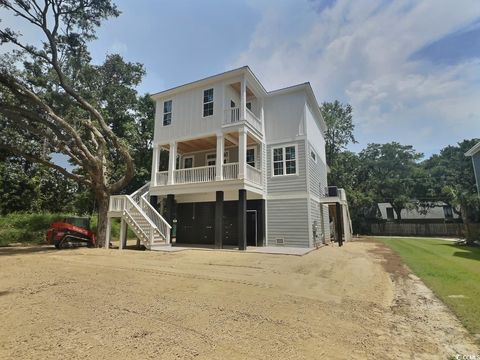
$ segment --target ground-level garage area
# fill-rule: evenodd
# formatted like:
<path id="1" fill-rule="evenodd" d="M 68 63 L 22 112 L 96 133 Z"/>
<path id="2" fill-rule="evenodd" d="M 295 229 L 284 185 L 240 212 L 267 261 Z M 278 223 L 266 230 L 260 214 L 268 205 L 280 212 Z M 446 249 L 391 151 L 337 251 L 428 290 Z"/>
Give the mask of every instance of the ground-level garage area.
<path id="1" fill-rule="evenodd" d="M 191 250 L 172 253 L 91 249 L 57 251 L 47 247 L 19 248 L 0 248 L 0 308 L 2 312 L 0 331 L 0 359 L 125 359 L 342 359 L 361 358 L 398 359 L 447 358 L 458 353 L 467 355 L 478 354 L 478 349 L 457 320 L 431 292 L 401 264 L 400 260 L 385 246 L 371 242 L 350 242 L 341 247 L 327 246 L 303 256 L 276 255 L 222 251 Z"/>

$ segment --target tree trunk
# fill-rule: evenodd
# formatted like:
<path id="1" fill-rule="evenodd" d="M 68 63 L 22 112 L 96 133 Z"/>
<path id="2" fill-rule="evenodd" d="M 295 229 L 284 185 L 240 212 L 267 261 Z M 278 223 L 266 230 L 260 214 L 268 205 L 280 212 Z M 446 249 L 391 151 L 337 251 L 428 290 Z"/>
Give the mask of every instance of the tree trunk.
<path id="1" fill-rule="evenodd" d="M 395 212 L 397 216 L 397 221 L 401 221 L 402 219 L 401 213 L 402 209 L 402 208 L 393 207 L 394 206 L 392 206 Z"/>
<path id="2" fill-rule="evenodd" d="M 461 206 L 461 214 L 464 226 L 464 229 L 466 241 L 467 245 L 473 245 L 476 239 L 477 235 L 474 230 L 470 227 L 470 221 L 468 211 L 466 206 Z"/>
<path id="3" fill-rule="evenodd" d="M 96 196 L 98 203 L 98 212 L 97 235 L 97 247 L 104 247 L 107 235 L 107 231 L 108 215 L 107 217 L 109 202 L 109 197 L 107 191 L 97 191 Z"/>

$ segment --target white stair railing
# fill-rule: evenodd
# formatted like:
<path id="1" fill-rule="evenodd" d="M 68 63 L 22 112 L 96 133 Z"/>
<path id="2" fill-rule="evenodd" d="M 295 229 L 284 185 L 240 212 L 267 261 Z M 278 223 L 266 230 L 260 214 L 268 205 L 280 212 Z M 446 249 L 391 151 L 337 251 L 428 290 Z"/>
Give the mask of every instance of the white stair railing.
<path id="1" fill-rule="evenodd" d="M 147 183 L 130 195 L 115 195 L 110 197 L 109 206 L 109 212 L 120 213 L 131 226 L 135 233 L 139 237 L 146 247 L 150 249 L 156 240 L 163 241 L 167 244 L 170 244 L 170 233 L 171 227 L 168 223 L 156 210 L 150 203 L 148 198 L 149 192 L 149 187 L 150 183 Z"/>
<path id="2" fill-rule="evenodd" d="M 170 234 L 171 226 L 156 210 L 150 203 L 147 198 L 148 193 L 145 193 L 141 198 L 140 203 L 140 207 L 147 216 L 153 223 L 156 227 L 156 229 L 165 240 L 168 245 L 170 242 Z"/>

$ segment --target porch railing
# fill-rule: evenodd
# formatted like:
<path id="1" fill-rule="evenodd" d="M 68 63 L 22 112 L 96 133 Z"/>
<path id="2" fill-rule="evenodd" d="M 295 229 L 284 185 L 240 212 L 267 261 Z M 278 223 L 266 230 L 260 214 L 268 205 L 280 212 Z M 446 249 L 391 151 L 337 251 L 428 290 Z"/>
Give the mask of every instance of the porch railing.
<path id="1" fill-rule="evenodd" d="M 256 184 L 261 185 L 262 183 L 262 174 L 260 170 L 251 166 L 252 165 L 247 164 L 246 167 L 246 178 Z"/>
<path id="2" fill-rule="evenodd" d="M 191 168 L 187 169 L 179 169 L 174 171 L 174 178 L 175 184 L 196 183 L 215 181 L 216 170 L 216 166 L 215 165 L 211 166 L 208 166 Z"/>
<path id="3" fill-rule="evenodd" d="M 124 209 L 126 204 L 125 205 L 126 200 L 124 195 L 112 195 L 114 196 L 110 196 L 109 207 L 109 211 L 112 212 L 123 212 Z"/>
<path id="4" fill-rule="evenodd" d="M 229 163 L 223 164 L 223 179 L 226 180 L 238 179 L 239 166 L 238 162 L 234 163 Z"/>
<path id="5" fill-rule="evenodd" d="M 225 113 L 224 124 L 232 124 L 237 122 L 240 121 L 240 108 L 238 107 L 233 107 L 235 108 L 230 108 L 225 110 Z"/>
<path id="6" fill-rule="evenodd" d="M 168 177 L 168 171 L 162 171 L 156 173 L 156 185 L 159 186 L 167 185 Z"/>
<path id="7" fill-rule="evenodd" d="M 244 120 L 248 123 L 254 128 L 260 132 L 262 132 L 262 123 L 260 119 L 250 110 L 247 107 L 245 115 L 246 119 L 240 119 L 240 107 L 235 107 L 231 108 L 225 110 L 225 114 L 223 124 L 225 125 L 234 124 L 240 121 Z"/>
<path id="8" fill-rule="evenodd" d="M 261 122 L 254 113 L 247 108 L 246 111 L 246 121 L 252 125 L 255 129 L 261 133 L 262 131 L 262 124 Z"/>

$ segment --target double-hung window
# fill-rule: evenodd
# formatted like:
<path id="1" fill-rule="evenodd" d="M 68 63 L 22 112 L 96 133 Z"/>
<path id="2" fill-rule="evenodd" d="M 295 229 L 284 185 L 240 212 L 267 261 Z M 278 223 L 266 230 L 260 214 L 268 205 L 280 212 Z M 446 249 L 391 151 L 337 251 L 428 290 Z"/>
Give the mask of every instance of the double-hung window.
<path id="1" fill-rule="evenodd" d="M 247 164 L 253 167 L 255 167 L 255 148 L 251 147 L 253 148 L 248 148 L 246 152 L 246 160 Z"/>
<path id="2" fill-rule="evenodd" d="M 296 146 L 292 145 L 288 146 L 273 148 L 273 176 L 288 175 L 292 175 L 297 174 L 297 155 Z"/>
<path id="3" fill-rule="evenodd" d="M 172 100 L 167 100 L 169 101 L 164 101 L 163 106 L 163 126 L 166 126 L 171 124 L 172 118 Z"/>
<path id="4" fill-rule="evenodd" d="M 214 103 L 213 99 L 214 89 L 212 88 L 210 89 L 204 90 L 203 95 L 203 117 L 205 117 L 213 115 L 213 111 Z"/>

